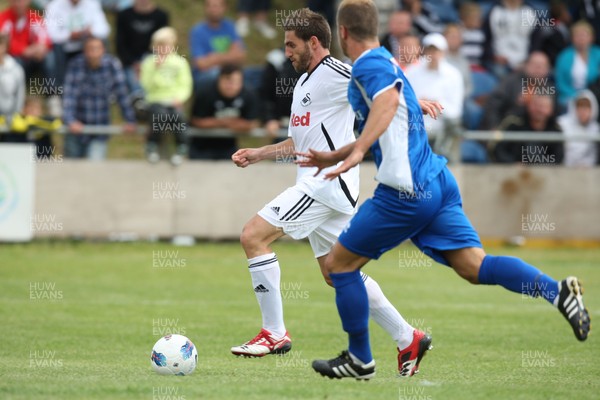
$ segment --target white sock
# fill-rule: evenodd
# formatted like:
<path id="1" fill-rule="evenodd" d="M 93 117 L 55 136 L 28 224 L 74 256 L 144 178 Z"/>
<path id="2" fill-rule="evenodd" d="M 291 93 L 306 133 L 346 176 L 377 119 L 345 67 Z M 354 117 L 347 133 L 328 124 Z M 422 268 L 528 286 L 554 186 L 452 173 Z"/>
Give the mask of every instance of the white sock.
<path id="1" fill-rule="evenodd" d="M 275 253 L 270 253 L 249 259 L 248 258 L 249 270 L 251 275 L 253 287 L 261 310 L 262 318 L 262 327 L 272 333 L 277 339 L 285 336 L 286 330 L 283 319 L 283 315 L 282 298 L 280 290 L 280 267 Z"/>
<path id="2" fill-rule="evenodd" d="M 396 342 L 399 349 L 403 349 L 409 346 L 413 339 L 413 334 L 414 328 L 409 324 L 405 320 L 385 296 L 377 282 L 365 274 L 361 272 L 361 275 L 365 284 L 368 296 L 370 315 L 376 323 L 382 327 L 392 338 Z"/>

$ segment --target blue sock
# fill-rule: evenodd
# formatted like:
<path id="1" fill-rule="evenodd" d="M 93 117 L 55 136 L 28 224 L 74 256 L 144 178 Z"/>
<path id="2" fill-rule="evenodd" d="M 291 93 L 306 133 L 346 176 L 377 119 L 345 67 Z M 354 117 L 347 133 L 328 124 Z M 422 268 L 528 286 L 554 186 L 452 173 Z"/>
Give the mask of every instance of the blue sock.
<path id="1" fill-rule="evenodd" d="M 367 292 L 359 270 L 346 273 L 331 273 L 330 276 L 336 292 L 336 302 L 343 328 L 349 334 L 349 352 L 363 362 L 368 363 L 373 360 L 370 347 L 368 326 L 369 308 Z"/>
<path id="2" fill-rule="evenodd" d="M 486 255 L 481 265 L 478 277 L 480 284 L 496 285 L 500 285 L 511 291 L 519 293 L 527 294 L 534 297 L 541 296 L 552 304 L 558 293 L 558 283 L 553 279 L 536 268 L 515 257 Z"/>

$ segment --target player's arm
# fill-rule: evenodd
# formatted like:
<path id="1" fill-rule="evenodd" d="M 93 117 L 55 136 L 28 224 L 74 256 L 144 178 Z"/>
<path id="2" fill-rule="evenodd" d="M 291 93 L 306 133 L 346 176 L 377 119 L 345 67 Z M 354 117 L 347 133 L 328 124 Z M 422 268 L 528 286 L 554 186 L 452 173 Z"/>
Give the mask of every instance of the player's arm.
<path id="1" fill-rule="evenodd" d="M 251 164 L 253 164 L 263 160 L 274 160 L 278 157 L 292 156 L 295 148 L 292 138 L 288 138 L 287 140 L 278 143 L 257 148 L 249 148 L 241 149 L 232 155 L 232 161 L 239 167 L 244 168 Z"/>
<path id="2" fill-rule="evenodd" d="M 364 128 L 360 136 L 355 143 L 352 153 L 361 153 L 361 160 L 364 155 L 378 138 L 386 131 L 392 120 L 399 106 L 399 93 L 397 87 L 392 87 L 381 93 L 374 99 Z"/>
<path id="3" fill-rule="evenodd" d="M 289 138 L 284 141 L 275 144 L 264 146 L 260 148 L 262 160 L 268 159 L 269 160 L 275 160 L 279 156 L 289 156 L 293 155 L 295 150 L 295 146 L 292 138 Z"/>
<path id="4" fill-rule="evenodd" d="M 300 166 L 307 167 L 318 167 L 316 175 L 324 168 L 334 165 L 343 160 L 344 162 L 336 169 L 326 174 L 325 179 L 332 180 L 336 178 L 341 174 L 360 163 L 366 153 L 372 145 L 386 130 L 390 124 L 399 105 L 399 95 L 397 87 L 392 87 L 376 96 L 371 106 L 368 117 L 361 135 L 356 142 L 347 145 L 335 151 L 329 152 L 318 152 L 311 149 L 308 153 L 296 153 L 304 159 L 297 162 Z"/>

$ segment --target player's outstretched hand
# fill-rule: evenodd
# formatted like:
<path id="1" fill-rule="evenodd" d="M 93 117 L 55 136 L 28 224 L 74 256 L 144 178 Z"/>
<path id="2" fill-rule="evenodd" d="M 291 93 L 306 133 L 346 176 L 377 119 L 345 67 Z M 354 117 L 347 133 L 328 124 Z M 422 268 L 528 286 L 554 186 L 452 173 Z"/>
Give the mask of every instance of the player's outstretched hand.
<path id="1" fill-rule="evenodd" d="M 436 101 L 424 100 L 419 100 L 419 104 L 422 110 L 424 115 L 430 115 L 433 119 L 437 119 L 437 116 L 442 113 L 442 111 L 444 108 L 440 103 Z"/>
<path id="2" fill-rule="evenodd" d="M 363 159 L 364 155 L 361 151 L 354 150 L 343 162 L 339 167 L 332 171 L 327 173 L 323 178 L 327 180 L 332 180 L 336 178 L 353 167 L 359 164 Z"/>
<path id="3" fill-rule="evenodd" d="M 231 157 L 232 161 L 234 162 L 236 166 L 243 168 L 247 167 L 248 165 L 253 164 L 261 160 L 260 158 L 258 149 L 244 148 L 246 149 L 241 149 L 235 152 Z"/>
<path id="4" fill-rule="evenodd" d="M 323 169 L 336 164 L 340 159 L 339 151 L 321 152 L 310 149 L 308 153 L 297 152 L 294 154 L 298 157 L 295 162 L 298 165 L 302 167 L 317 167 L 318 169 L 314 175 L 317 176 Z M 352 151 L 339 167 L 325 175 L 324 179 L 329 180 L 333 180 L 343 173 L 347 171 L 361 162 L 363 158 L 364 154 L 359 151 Z"/>
<path id="5" fill-rule="evenodd" d="M 309 151 L 305 153 L 301 152 L 295 152 L 296 158 L 297 156 L 295 163 L 301 167 L 317 167 L 318 169 L 314 175 L 317 176 L 323 169 L 336 164 L 339 161 L 336 156 L 335 152 L 326 152 L 316 151 L 310 148 Z"/>

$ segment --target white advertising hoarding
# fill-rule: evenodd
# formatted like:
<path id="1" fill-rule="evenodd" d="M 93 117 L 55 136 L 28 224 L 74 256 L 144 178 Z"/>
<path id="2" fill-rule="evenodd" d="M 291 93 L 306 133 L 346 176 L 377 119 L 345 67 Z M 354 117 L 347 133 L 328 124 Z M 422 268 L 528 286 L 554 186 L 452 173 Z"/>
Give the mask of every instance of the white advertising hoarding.
<path id="1" fill-rule="evenodd" d="M 35 169 L 34 146 L 30 144 L 2 143 L 0 147 L 0 241 L 15 242 L 28 241 L 32 239 L 33 233 L 31 224 L 34 210 L 34 191 Z"/>

